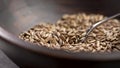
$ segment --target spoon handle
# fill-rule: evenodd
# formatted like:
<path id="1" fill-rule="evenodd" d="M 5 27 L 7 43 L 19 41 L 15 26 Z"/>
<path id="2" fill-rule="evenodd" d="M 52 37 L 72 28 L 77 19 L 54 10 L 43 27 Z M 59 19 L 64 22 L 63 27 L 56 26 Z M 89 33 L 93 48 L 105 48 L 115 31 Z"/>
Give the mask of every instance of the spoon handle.
<path id="1" fill-rule="evenodd" d="M 104 23 L 109 20 L 114 18 L 120 15 L 120 13 L 118 13 L 114 15 L 104 19 L 96 23 L 89 27 L 89 29 L 87 30 L 85 35 L 82 41 L 83 42 L 85 42 L 88 37 L 88 36 L 95 28 L 103 23 Z"/>

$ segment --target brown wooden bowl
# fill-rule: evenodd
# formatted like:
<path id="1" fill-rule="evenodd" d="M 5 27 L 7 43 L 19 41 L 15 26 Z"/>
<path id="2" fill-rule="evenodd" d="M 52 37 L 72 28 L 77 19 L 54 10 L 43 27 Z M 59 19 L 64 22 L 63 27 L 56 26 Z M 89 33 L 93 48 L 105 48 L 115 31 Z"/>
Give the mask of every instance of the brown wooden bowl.
<path id="1" fill-rule="evenodd" d="M 34 45 L 19 39 L 18 36 L 20 32 L 24 31 L 41 22 L 56 22 L 62 15 L 67 13 L 68 14 L 79 13 L 83 12 L 88 13 L 92 13 L 96 14 L 97 13 L 102 14 L 107 16 L 112 15 L 116 13 L 120 12 L 120 0 L 0 0 L 0 48 L 17 64 L 22 67 L 37 68 L 41 67 L 44 68 L 44 67 L 47 68 L 53 67 L 51 68 L 62 67 L 73 67 L 77 66 L 84 67 L 89 67 L 89 65 L 93 65 L 98 63 L 95 62 L 111 61 L 120 60 L 120 53 L 117 52 L 113 53 L 100 53 L 102 54 L 95 53 L 93 54 L 84 52 L 74 53 L 70 53 L 60 50 L 55 50 L 49 49 L 45 47 L 40 47 L 36 45 Z"/>

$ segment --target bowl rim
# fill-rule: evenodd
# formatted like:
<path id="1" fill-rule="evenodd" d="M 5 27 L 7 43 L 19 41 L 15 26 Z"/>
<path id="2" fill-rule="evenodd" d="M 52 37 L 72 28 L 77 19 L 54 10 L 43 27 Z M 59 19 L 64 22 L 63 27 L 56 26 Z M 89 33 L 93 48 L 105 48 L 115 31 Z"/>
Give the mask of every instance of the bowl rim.
<path id="1" fill-rule="evenodd" d="M 41 47 L 37 45 L 24 41 L 20 39 L 16 36 L 4 29 L 5 28 L 0 27 L 0 39 L 1 39 L 10 44 L 14 44 L 13 45 L 18 47 L 23 48 L 26 50 L 28 50 L 35 53 L 42 54 L 56 58 L 59 58 L 73 60 L 80 60 L 95 61 L 109 61 L 113 60 L 111 61 L 115 60 L 119 60 L 120 58 L 120 52 L 114 52 L 110 53 L 106 52 L 102 53 L 96 53 L 84 52 L 82 51 L 77 53 L 73 53 L 61 50 L 53 49 L 55 50 L 45 47 L 41 46 Z"/>

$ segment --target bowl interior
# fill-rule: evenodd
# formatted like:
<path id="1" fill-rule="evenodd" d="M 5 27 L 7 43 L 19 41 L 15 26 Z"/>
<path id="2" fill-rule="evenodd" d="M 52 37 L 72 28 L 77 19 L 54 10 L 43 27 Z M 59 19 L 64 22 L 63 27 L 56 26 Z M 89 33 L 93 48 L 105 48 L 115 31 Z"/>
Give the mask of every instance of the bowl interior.
<path id="1" fill-rule="evenodd" d="M 84 12 L 89 13 L 97 13 L 107 15 L 107 16 L 112 15 L 118 12 L 120 12 L 120 3 L 119 5 L 120 0 L 99 0 L 101 1 L 95 0 L 90 1 L 88 0 L 0 0 L 0 26 L 1 26 L 14 34 L 17 35 L 21 32 L 27 30 L 31 27 L 41 22 L 48 22 L 53 23 L 57 21 L 63 14 L 68 14 Z"/>
<path id="2" fill-rule="evenodd" d="M 108 16 L 115 14 L 119 12 L 120 12 L 120 0 L 86 0 L 0 0 L 0 27 L 4 27 L 3 28 L 17 36 L 21 33 L 20 32 L 27 30 L 35 25 L 40 23 L 41 22 L 48 22 L 53 23 L 57 21 L 63 14 L 69 14 L 85 12 L 86 13 L 102 14 Z M 105 54 L 100 56 L 100 55 L 95 54 L 93 55 L 87 53 L 87 54 L 82 53 L 78 54 L 69 54 L 65 52 L 60 51 L 58 52 L 54 50 L 50 50 L 47 48 L 45 48 L 41 47 L 37 49 L 37 46 L 30 45 L 27 43 L 27 46 L 23 46 L 25 45 L 24 43 L 19 41 L 17 37 L 16 40 L 8 35 L 9 36 L 6 36 L 9 41 L 12 40 L 13 43 L 13 40 L 16 44 L 16 45 L 20 44 L 19 46 L 25 47 L 29 47 L 29 49 L 39 52 L 42 52 L 48 54 L 50 53 L 58 57 L 58 56 L 62 56 L 76 58 L 82 59 L 81 58 L 87 59 L 86 58 L 93 60 L 91 59 L 95 59 L 100 58 L 105 60 L 106 59 L 115 59 L 119 58 L 120 55 L 118 53 L 116 54 L 110 54 L 105 56 Z M 33 48 L 34 47 L 36 48 Z"/>

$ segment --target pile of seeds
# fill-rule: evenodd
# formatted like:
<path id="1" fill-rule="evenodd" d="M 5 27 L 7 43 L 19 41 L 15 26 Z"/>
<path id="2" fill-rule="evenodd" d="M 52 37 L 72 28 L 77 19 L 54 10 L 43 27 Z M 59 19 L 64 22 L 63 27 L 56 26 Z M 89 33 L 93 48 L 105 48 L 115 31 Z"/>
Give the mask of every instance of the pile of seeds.
<path id="1" fill-rule="evenodd" d="M 30 41 L 31 42 L 39 45 L 40 46 L 45 46 L 54 49 L 60 49 L 68 51 L 77 52 L 83 51 L 96 52 L 105 52 L 120 51 L 120 21 L 116 19 L 112 19 L 101 25 L 96 28 L 89 36 L 86 42 L 85 43 L 81 43 L 81 41 L 84 36 L 87 29 L 93 24 L 105 18 L 105 16 L 98 14 L 90 14 L 81 13 L 77 14 L 67 14 L 63 15 L 63 17 L 54 24 L 46 23 L 42 23 L 35 26 L 29 30 L 25 32 L 21 33 L 19 37 L 24 40 L 26 41 Z"/>

